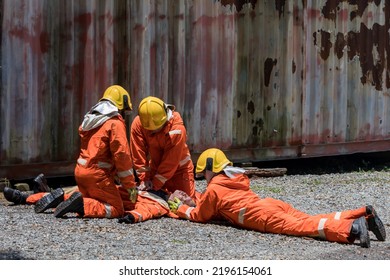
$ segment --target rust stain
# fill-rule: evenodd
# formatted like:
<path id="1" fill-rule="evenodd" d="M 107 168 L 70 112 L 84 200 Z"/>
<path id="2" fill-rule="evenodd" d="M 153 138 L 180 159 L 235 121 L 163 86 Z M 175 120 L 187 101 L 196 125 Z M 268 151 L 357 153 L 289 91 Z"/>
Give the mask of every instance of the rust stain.
<path id="1" fill-rule="evenodd" d="M 344 53 L 344 49 L 347 44 L 347 42 L 344 37 L 344 34 L 340 32 L 338 34 L 337 32 L 336 38 L 335 47 L 334 51 L 337 57 L 340 59 L 342 58 Z"/>
<path id="2" fill-rule="evenodd" d="M 253 102 L 254 101 L 249 101 L 247 105 L 248 112 L 253 115 L 255 111 L 255 106 Z"/>
<path id="3" fill-rule="evenodd" d="M 264 129 L 264 120 L 261 118 L 257 119 L 254 123 L 255 124 L 252 128 L 252 135 L 255 136 L 259 136 L 260 134 Z"/>
<path id="4" fill-rule="evenodd" d="M 363 22 L 360 24 L 359 31 L 349 31 L 347 34 L 337 33 L 335 40 L 334 47 L 331 40 L 331 34 L 323 30 L 313 33 L 313 44 L 317 45 L 317 33 L 320 33 L 321 37 L 320 55 L 323 60 L 328 60 L 332 46 L 334 52 L 340 60 L 344 54 L 343 50 L 347 47 L 348 51 L 347 53 L 349 60 L 353 60 L 355 56 L 359 57 L 360 66 L 362 70 L 362 76 L 359 78 L 362 84 L 369 84 L 379 91 L 383 91 L 383 79 L 385 79 L 385 83 L 386 88 L 390 88 L 390 73 L 385 69 L 390 69 L 390 59 L 387 58 L 390 53 L 389 35 L 390 25 L 390 7 L 385 7 L 384 11 L 385 15 L 385 24 L 381 25 L 377 23 L 373 24 L 372 29 L 368 28 Z M 322 13 L 326 19 L 334 21 L 339 17 L 345 18 L 345 11 L 340 11 L 340 3 L 346 2 L 352 6 L 358 7 L 349 13 L 351 21 L 358 17 L 362 17 L 371 2 L 378 6 L 381 4 L 381 0 L 375 0 L 357 1 L 353 0 L 347 1 L 345 0 L 333 1 L 328 0 L 321 10 Z M 367 13 L 369 17 L 373 17 L 373 13 Z M 385 71 L 385 78 L 383 76 Z"/>
<path id="5" fill-rule="evenodd" d="M 270 79 L 273 67 L 274 66 L 277 64 L 277 60 L 275 58 L 274 60 L 271 58 L 267 58 L 264 63 L 264 83 L 266 87 L 268 87 L 270 82 Z"/>
<path id="6" fill-rule="evenodd" d="M 330 38 L 331 34 L 328 32 L 321 30 L 320 29 L 321 39 L 321 48 L 320 53 L 321 57 L 323 60 L 327 60 L 329 56 L 330 52 L 331 47 L 332 49 L 332 44 L 330 40 Z"/>
<path id="7" fill-rule="evenodd" d="M 296 64 L 294 60 L 292 60 L 292 73 L 294 74 L 296 72 L 296 68 L 297 68 Z"/>
<path id="8" fill-rule="evenodd" d="M 276 10 L 279 12 L 279 18 L 284 14 L 284 10 L 286 2 L 286 0 L 275 0 L 275 6 Z"/>
<path id="9" fill-rule="evenodd" d="M 37 19 L 33 24 L 34 31 L 32 32 L 26 27 L 13 27 L 9 30 L 8 34 L 11 36 L 16 37 L 25 42 L 28 43 L 34 53 L 39 54 L 44 54 L 48 52 L 50 48 L 50 39 L 48 33 L 44 31 L 41 31 L 41 20 Z"/>
<path id="10" fill-rule="evenodd" d="M 348 34 L 348 56 L 351 61 L 355 56 L 359 56 L 360 65 L 363 73 L 360 79 L 363 85 L 367 83 L 375 87 L 375 89 L 379 91 L 383 90 L 382 75 L 385 70 L 385 63 L 387 60 L 387 68 L 390 67 L 389 61 L 386 57 L 386 55 L 390 54 L 390 47 L 388 43 L 386 43 L 389 39 L 385 27 L 374 23 L 372 30 L 368 29 L 363 23 L 360 27 L 360 32 L 356 32 L 350 31 Z M 389 74 L 386 70 L 386 86 L 388 89 L 390 85 L 389 80 Z M 373 50 L 374 50 L 378 57 L 374 58 Z"/>

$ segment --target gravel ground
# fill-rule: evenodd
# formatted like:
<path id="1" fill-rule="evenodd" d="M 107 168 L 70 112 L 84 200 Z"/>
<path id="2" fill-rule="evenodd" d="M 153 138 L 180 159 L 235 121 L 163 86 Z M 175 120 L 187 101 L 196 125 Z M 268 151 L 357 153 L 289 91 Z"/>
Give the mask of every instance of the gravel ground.
<path id="1" fill-rule="evenodd" d="M 50 212 L 43 214 L 35 214 L 33 206 L 23 205 L 14 205 L 5 200 L 0 192 L 0 224 L 1 230 L 0 259 L 45 260 L 168 260 L 172 259 L 191 260 L 207 260 L 211 259 L 230 260 L 390 260 L 390 243 L 389 238 L 384 242 L 377 241 L 371 233 L 371 249 L 362 248 L 357 245 L 341 244 L 307 238 L 303 238 L 272 234 L 267 234 L 235 228 L 225 224 L 202 224 L 168 218 L 156 219 L 133 225 L 119 224 L 116 219 L 81 219 L 74 217 L 63 219 L 56 219 Z M 386 227 L 387 234 L 390 235 L 390 171 L 384 169 L 379 171 L 369 171 L 308 175 L 287 175 L 279 177 L 251 178 L 251 188 L 262 197 L 271 197 L 283 200 L 293 205 L 298 209 L 311 214 L 323 213 L 355 208 L 371 203 L 376 209 Z M 200 180 L 195 182 L 199 191 L 205 190 L 205 180 Z"/>

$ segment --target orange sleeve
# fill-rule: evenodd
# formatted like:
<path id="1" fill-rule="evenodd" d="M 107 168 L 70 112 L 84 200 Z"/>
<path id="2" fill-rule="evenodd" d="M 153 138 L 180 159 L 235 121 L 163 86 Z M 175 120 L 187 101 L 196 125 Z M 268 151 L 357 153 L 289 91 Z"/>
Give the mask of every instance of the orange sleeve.
<path id="1" fill-rule="evenodd" d="M 131 153 L 133 160 L 134 167 L 137 173 L 138 178 L 142 181 L 149 180 L 149 172 L 145 172 L 145 169 L 149 168 L 148 155 L 148 146 L 143 135 L 142 129 L 143 129 L 138 115 L 133 121 L 131 126 L 130 139 L 130 143 Z"/>
<path id="2" fill-rule="evenodd" d="M 130 154 L 130 149 L 126 135 L 126 129 L 124 121 L 121 119 L 116 120 L 118 121 L 113 121 L 111 125 L 111 132 L 109 137 L 110 149 L 112 155 L 112 159 L 114 163 L 116 169 L 116 173 L 119 178 L 122 185 L 126 189 L 135 187 L 135 179 L 134 179 L 132 162 Z"/>
<path id="3" fill-rule="evenodd" d="M 191 207 L 187 205 L 183 204 L 179 207 L 176 213 L 179 217 L 190 220 L 196 222 L 204 223 L 210 221 L 214 218 L 219 216 L 218 209 L 218 196 L 216 191 L 211 184 L 210 184 L 202 195 L 196 206 L 197 207 Z"/>

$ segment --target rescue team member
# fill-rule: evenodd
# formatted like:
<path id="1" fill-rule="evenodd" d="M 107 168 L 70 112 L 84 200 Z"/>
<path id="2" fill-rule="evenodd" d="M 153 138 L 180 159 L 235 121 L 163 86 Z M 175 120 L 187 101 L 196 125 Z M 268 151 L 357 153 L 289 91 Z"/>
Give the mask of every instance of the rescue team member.
<path id="1" fill-rule="evenodd" d="M 170 211 L 167 201 L 169 195 L 161 190 L 157 191 L 149 190 L 151 191 L 138 191 L 136 203 L 130 208 L 131 210 L 127 209 L 124 217 L 118 219 L 118 223 L 124 223 L 129 224 L 147 221 L 147 220 L 152 219 L 159 218 L 163 216 L 168 216 L 173 218 L 177 218 L 179 217 Z M 54 189 L 50 192 L 40 191 L 36 193 L 27 192 L 23 192 L 8 186 L 4 187 L 4 196 L 7 200 L 16 204 L 22 204 L 35 205 L 34 209 L 36 213 L 42 213 L 49 209 L 55 208 L 62 202 L 70 197 L 74 192 L 78 192 L 79 190 L 77 186 L 70 187 L 65 189 L 59 188 Z M 176 190 L 175 196 L 180 197 L 181 201 L 185 201 L 190 205 L 195 205 L 191 198 L 183 192 L 179 193 L 179 195 Z"/>
<path id="2" fill-rule="evenodd" d="M 158 190 L 162 189 L 169 193 L 173 193 L 177 189 L 182 190 L 190 196 L 195 199 L 195 195 L 194 168 L 189 149 L 186 143 L 187 139 L 187 133 L 181 115 L 175 111 L 175 105 L 165 104 L 160 98 L 150 96 L 143 99 L 140 103 L 138 109 L 138 114 L 133 121 L 131 126 L 130 141 L 133 164 L 140 182 L 139 190 Z"/>
<path id="3" fill-rule="evenodd" d="M 169 200 L 170 209 L 180 217 L 196 222 L 204 223 L 219 218 L 226 219 L 236 226 L 260 232 L 314 237 L 341 243 L 352 243 L 358 238 L 362 247 L 370 247 L 370 241 L 368 230 L 372 231 L 378 240 L 384 241 L 386 237 L 385 227 L 372 206 L 366 206 L 352 210 L 312 216 L 295 209 L 290 205 L 282 201 L 270 198 L 261 198 L 249 189 L 249 179 L 244 173 L 243 169 L 234 167 L 221 150 L 212 147 L 203 152 L 198 159 L 195 173 L 204 175 L 208 185 L 205 192 L 201 196 L 195 208 L 182 203 L 177 197 Z"/>
<path id="4" fill-rule="evenodd" d="M 131 100 L 127 91 L 119 85 L 112 85 L 106 89 L 100 101 L 85 115 L 82 123 L 79 128 L 79 133 L 81 140 L 81 149 L 75 170 L 75 177 L 79 190 L 75 192 L 67 199 L 62 202 L 55 208 L 54 216 L 58 218 L 68 213 L 77 213 L 80 217 L 93 218 L 115 218 L 123 216 L 125 209 L 132 209 L 136 200 L 137 193 L 132 163 L 125 125 L 124 116 L 132 110 Z"/>
<path id="5" fill-rule="evenodd" d="M 138 191 L 138 194 L 134 209 L 125 211 L 125 216 L 118 219 L 118 223 L 124 223 L 129 224 L 143 222 L 152 219 L 159 218 L 163 216 L 167 216 L 173 218 L 177 218 L 179 217 L 170 211 L 167 201 L 170 197 L 169 194 L 161 190 L 157 191 L 149 190 L 151 191 Z M 28 192 L 22 192 L 7 186 L 4 189 L 4 195 L 7 200 L 16 204 L 22 204 L 35 205 L 34 209 L 36 213 L 42 213 L 49 209 L 55 208 L 62 202 L 70 197 L 72 193 L 79 191 L 77 186 L 69 187 L 64 189 L 60 188 L 53 189 L 50 193 L 46 191 L 50 188 L 45 184 L 46 188 L 37 190 L 36 193 L 32 194 Z M 180 198 L 180 200 L 191 206 L 195 206 L 194 201 L 185 193 L 183 191 L 177 190 L 170 196 Z M 39 178 L 44 179 L 44 175 L 42 173 Z"/>

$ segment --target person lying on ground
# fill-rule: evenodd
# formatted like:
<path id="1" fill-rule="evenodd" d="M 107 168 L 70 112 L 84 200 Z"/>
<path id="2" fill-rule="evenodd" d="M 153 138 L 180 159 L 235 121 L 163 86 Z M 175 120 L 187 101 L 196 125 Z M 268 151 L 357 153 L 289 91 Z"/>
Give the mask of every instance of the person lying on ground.
<path id="1" fill-rule="evenodd" d="M 249 179 L 242 168 L 233 167 L 231 162 L 221 150 L 212 147 L 203 152 L 198 159 L 196 166 L 197 176 L 205 176 L 208 186 L 195 207 L 184 204 L 179 198 L 173 198 L 168 201 L 171 210 L 181 218 L 195 222 L 206 223 L 213 220 L 224 219 L 229 221 L 235 226 L 246 229 L 254 230 L 259 232 L 311 237 L 339 243 L 353 243 L 358 240 L 361 247 L 370 247 L 369 231 L 373 232 L 379 241 L 384 241 L 386 237 L 385 227 L 375 210 L 370 204 L 356 209 L 325 214 L 311 215 L 298 210 L 286 202 L 271 198 L 261 198 L 250 189 Z"/>
<path id="2" fill-rule="evenodd" d="M 173 218 L 179 218 L 175 214 L 170 211 L 167 201 L 169 197 L 177 197 L 189 205 L 195 206 L 194 201 L 183 191 L 177 190 L 172 195 L 162 190 L 156 191 L 151 190 L 147 191 L 138 190 L 136 202 L 131 209 L 127 209 L 124 216 L 118 219 L 118 223 L 124 223 L 128 224 L 137 223 L 166 216 Z M 28 192 L 22 192 L 16 189 L 9 187 L 4 187 L 4 195 L 7 200 L 16 204 L 22 204 L 35 205 L 34 209 L 36 213 L 42 213 L 50 209 L 55 209 L 59 204 L 68 199 L 75 192 L 79 191 L 77 186 L 62 188 L 61 187 L 53 189 L 49 187 L 43 174 L 41 174 L 36 178 L 34 180 L 34 193 Z M 126 190 L 122 188 L 121 192 L 125 195 L 128 194 Z"/>

